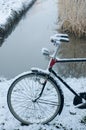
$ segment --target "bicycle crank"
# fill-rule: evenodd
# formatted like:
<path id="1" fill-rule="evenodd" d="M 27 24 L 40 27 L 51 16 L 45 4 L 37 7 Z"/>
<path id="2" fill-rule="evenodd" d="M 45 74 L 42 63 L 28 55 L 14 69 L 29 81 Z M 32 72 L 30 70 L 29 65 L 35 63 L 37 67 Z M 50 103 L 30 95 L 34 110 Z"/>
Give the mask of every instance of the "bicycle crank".
<path id="1" fill-rule="evenodd" d="M 79 93 L 79 94 L 81 98 L 80 98 L 77 96 L 74 97 L 73 103 L 76 107 L 77 108 L 82 109 L 86 109 L 86 100 L 85 102 L 86 98 L 86 92 L 81 92 L 83 93 Z M 84 99 L 84 103 L 83 101 Z"/>

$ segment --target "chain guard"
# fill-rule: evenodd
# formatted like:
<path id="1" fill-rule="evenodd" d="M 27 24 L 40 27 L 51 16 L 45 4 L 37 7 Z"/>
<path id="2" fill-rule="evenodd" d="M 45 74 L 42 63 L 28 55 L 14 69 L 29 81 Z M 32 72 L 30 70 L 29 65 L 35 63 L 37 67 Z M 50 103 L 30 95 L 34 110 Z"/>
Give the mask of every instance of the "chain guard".
<path id="1" fill-rule="evenodd" d="M 81 92 L 83 93 L 79 93 L 79 94 L 81 98 L 80 98 L 77 96 L 74 97 L 73 101 L 73 105 L 76 105 L 74 106 L 81 104 L 82 102 L 83 104 L 82 99 L 85 99 L 86 101 L 86 92 Z"/>

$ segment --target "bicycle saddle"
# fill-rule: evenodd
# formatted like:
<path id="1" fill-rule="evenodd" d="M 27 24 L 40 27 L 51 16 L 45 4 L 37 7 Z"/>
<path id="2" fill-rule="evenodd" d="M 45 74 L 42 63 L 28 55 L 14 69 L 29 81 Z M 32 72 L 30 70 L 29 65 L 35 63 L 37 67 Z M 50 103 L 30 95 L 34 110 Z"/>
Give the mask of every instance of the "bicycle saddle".
<path id="1" fill-rule="evenodd" d="M 56 44 L 60 44 L 62 42 L 69 42 L 69 36 L 67 34 L 63 34 L 57 33 L 59 34 L 55 34 L 53 37 L 52 35 L 50 39 L 52 43 Z"/>

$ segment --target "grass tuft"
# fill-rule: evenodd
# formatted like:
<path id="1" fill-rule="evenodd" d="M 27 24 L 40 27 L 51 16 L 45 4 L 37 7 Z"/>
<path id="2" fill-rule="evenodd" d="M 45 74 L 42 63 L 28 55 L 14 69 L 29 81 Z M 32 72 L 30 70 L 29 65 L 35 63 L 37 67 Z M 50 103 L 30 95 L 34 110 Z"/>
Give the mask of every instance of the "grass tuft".
<path id="1" fill-rule="evenodd" d="M 82 37 L 86 37 L 86 0 L 59 0 L 58 9 L 59 7 L 59 17 L 60 29 L 64 32 L 68 32 L 74 34 L 75 36 Z"/>

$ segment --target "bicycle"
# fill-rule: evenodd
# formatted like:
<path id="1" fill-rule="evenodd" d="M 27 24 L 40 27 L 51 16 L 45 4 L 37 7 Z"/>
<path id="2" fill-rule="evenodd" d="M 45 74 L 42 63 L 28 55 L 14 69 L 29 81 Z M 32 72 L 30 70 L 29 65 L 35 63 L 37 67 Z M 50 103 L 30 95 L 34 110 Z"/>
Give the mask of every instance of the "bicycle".
<path id="1" fill-rule="evenodd" d="M 86 109 L 86 92 L 78 93 L 75 92 L 59 75 L 53 70 L 53 66 L 57 63 L 72 62 L 86 62 L 86 58 L 77 58 L 65 59 L 61 59 L 57 58 L 57 54 L 58 48 L 61 42 L 69 42 L 69 36 L 66 34 L 55 34 L 55 35 L 51 37 L 51 42 L 56 46 L 55 50 L 56 49 L 52 55 L 50 53 L 47 49 L 43 49 L 42 52 L 42 53 L 50 58 L 49 64 L 46 70 L 44 70 L 37 68 L 32 68 L 28 73 L 24 74 L 16 79 L 11 85 L 8 91 L 7 97 L 7 101 L 10 112 L 12 113 L 15 118 L 24 124 L 27 124 L 40 123 L 44 124 L 49 122 L 53 120 L 56 116 L 61 114 L 64 104 L 64 97 L 62 89 L 58 83 L 57 79 L 64 84 L 64 86 L 70 90 L 75 96 L 73 102 L 73 103 L 77 108 Z"/>

